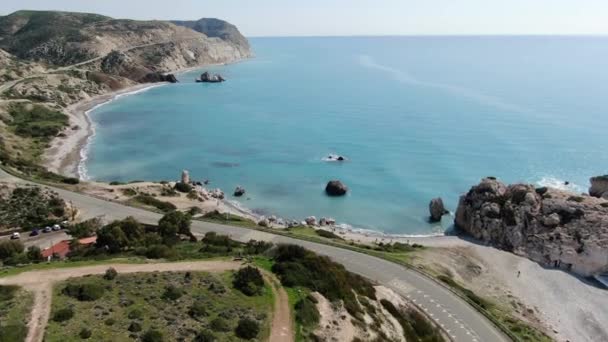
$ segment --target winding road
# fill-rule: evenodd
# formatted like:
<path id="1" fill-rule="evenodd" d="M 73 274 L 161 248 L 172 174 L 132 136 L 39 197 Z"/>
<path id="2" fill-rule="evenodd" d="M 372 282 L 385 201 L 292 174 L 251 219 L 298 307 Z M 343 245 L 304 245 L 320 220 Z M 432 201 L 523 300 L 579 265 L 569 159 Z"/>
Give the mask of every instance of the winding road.
<path id="1" fill-rule="evenodd" d="M 197 221 L 192 221 L 192 230 L 196 235 L 212 231 L 229 235 L 235 240 L 246 242 L 252 239 L 274 242 L 300 245 L 319 254 L 325 255 L 342 264 L 350 271 L 359 274 L 380 284 L 387 286 L 417 305 L 446 330 L 453 341 L 480 342 L 505 342 L 510 340 L 484 316 L 452 292 L 434 281 L 419 273 L 383 259 L 345 249 L 244 228 Z M 71 201 L 82 213 L 84 217 L 103 217 L 108 220 L 121 219 L 131 216 L 146 224 L 156 224 L 162 215 L 152 212 L 107 201 L 57 188 L 51 188 L 67 201 Z M 0 181 L 25 182 L 10 175 L 0 169 Z"/>

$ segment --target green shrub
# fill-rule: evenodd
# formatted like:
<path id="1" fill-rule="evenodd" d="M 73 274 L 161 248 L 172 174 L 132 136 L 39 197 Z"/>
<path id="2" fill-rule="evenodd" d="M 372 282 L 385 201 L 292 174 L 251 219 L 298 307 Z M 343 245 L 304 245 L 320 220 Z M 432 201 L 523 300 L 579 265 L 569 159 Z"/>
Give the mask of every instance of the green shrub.
<path id="1" fill-rule="evenodd" d="M 191 222 L 191 217 L 187 214 L 178 211 L 174 211 L 164 215 L 158 222 L 158 234 L 162 237 L 165 244 L 175 244 L 178 240 L 178 235 L 186 235 L 192 237 L 194 237 L 190 230 Z"/>
<path id="2" fill-rule="evenodd" d="M 183 193 L 188 193 L 192 190 L 192 186 L 190 184 L 179 182 L 178 181 L 175 185 L 175 190 L 176 190 Z"/>
<path id="3" fill-rule="evenodd" d="M 343 300 L 345 307 L 350 314 L 358 318 L 363 312 L 357 301 L 355 293 L 375 300 L 375 290 L 370 282 L 360 276 L 346 271 L 343 265 L 334 262 L 327 257 L 318 255 L 299 246 L 293 245 L 279 245 L 275 254 L 275 263 L 272 267 L 272 271 L 277 274 L 283 285 L 290 287 L 301 286 L 316 290 L 331 301 Z"/>
<path id="4" fill-rule="evenodd" d="M 191 317 L 196 318 L 205 317 L 209 315 L 206 308 L 208 306 L 204 303 L 199 301 L 193 303 L 188 312 L 188 313 Z"/>
<path id="5" fill-rule="evenodd" d="M 132 197 L 137 195 L 137 191 L 131 188 L 124 188 L 126 189 L 121 189 L 121 191 L 125 196 Z"/>
<path id="6" fill-rule="evenodd" d="M 0 259 L 5 259 L 21 253 L 24 251 L 24 246 L 20 241 L 8 240 L 3 240 L 5 241 L 0 241 Z"/>
<path id="7" fill-rule="evenodd" d="M 169 247 L 165 245 L 153 245 L 148 247 L 143 251 L 143 252 L 146 257 L 150 259 L 167 259 L 171 258 L 175 256 L 175 251 Z"/>
<path id="8" fill-rule="evenodd" d="M 113 268 L 111 267 L 107 269 L 104 275 L 104 279 L 108 280 L 112 280 L 116 278 L 118 274 L 118 272 Z"/>
<path id="9" fill-rule="evenodd" d="M 249 318 L 243 318 L 239 320 L 239 321 L 237 326 L 235 330 L 235 334 L 239 337 L 245 339 L 252 339 L 256 337 L 259 333 L 260 327 L 258 322 Z"/>
<path id="10" fill-rule="evenodd" d="M 169 300 L 176 300 L 180 298 L 184 293 L 182 289 L 177 287 L 173 285 L 168 285 L 170 286 L 167 286 L 164 293 L 163 294 L 163 298 Z"/>
<path id="11" fill-rule="evenodd" d="M 202 209 L 199 207 L 194 206 L 189 208 L 188 213 L 190 216 L 194 216 L 198 215 L 202 213 Z"/>
<path id="12" fill-rule="evenodd" d="M 58 322 L 64 322 L 69 320 L 73 317 L 74 313 L 73 309 L 69 307 L 65 307 L 67 308 L 60 309 L 54 313 L 53 317 L 53 321 Z"/>
<path id="13" fill-rule="evenodd" d="M 26 104 L 18 103 L 12 104 L 9 108 L 9 114 L 13 117 L 8 127 L 11 127 L 17 135 L 25 137 L 38 138 L 50 138 L 55 136 L 64 128 L 68 126 L 69 120 L 67 116 L 60 112 L 52 110 L 42 105 L 37 104 L 30 107 Z"/>
<path id="14" fill-rule="evenodd" d="M 245 252 L 248 254 L 254 255 L 258 254 L 262 254 L 264 253 L 273 247 L 273 243 L 264 241 L 262 241 L 251 240 L 246 244 L 245 248 Z"/>
<path id="15" fill-rule="evenodd" d="M 128 331 L 133 332 L 138 332 L 142 331 L 142 327 L 140 323 L 136 322 L 131 322 L 128 328 Z"/>
<path id="16" fill-rule="evenodd" d="M 330 239 L 338 239 L 342 240 L 342 238 L 334 233 L 333 232 L 321 229 L 317 229 L 316 231 L 315 229 L 316 234 L 322 237 Z"/>
<path id="17" fill-rule="evenodd" d="M 4 302 L 12 300 L 19 289 L 19 287 L 18 286 L 10 285 L 1 285 L 0 288 L 0 302 Z"/>
<path id="18" fill-rule="evenodd" d="M 298 322 L 304 326 L 311 327 L 315 327 L 319 323 L 320 319 L 320 314 L 315 304 L 314 298 L 307 296 L 296 303 L 295 308 L 295 315 Z"/>
<path id="19" fill-rule="evenodd" d="M 227 332 L 231 330 L 230 324 L 229 323 L 226 319 L 219 317 L 217 317 L 210 322 L 210 327 L 213 331 L 220 332 Z"/>
<path id="20" fill-rule="evenodd" d="M 26 255 L 27 257 L 31 262 L 38 263 L 44 260 L 42 253 L 39 247 L 37 246 L 32 246 L 28 247 Z"/>
<path id="21" fill-rule="evenodd" d="M 79 334 L 80 338 L 83 339 L 87 339 L 91 337 L 92 335 L 92 331 L 86 328 L 82 328 Z"/>
<path id="22" fill-rule="evenodd" d="M 112 186 L 124 185 L 124 182 L 117 181 L 113 181 L 108 184 Z"/>
<path id="23" fill-rule="evenodd" d="M 157 199 L 150 195 L 144 194 L 140 194 L 135 197 L 134 196 L 134 200 L 145 205 L 148 205 L 156 208 L 164 212 L 168 212 L 176 210 L 177 208 L 174 204 L 167 202 L 161 201 Z"/>
<path id="24" fill-rule="evenodd" d="M 17 323 L 18 324 L 0 325 L 0 341 L 25 341 L 27 334 L 27 327 L 25 324 Z"/>
<path id="25" fill-rule="evenodd" d="M 234 274 L 233 285 L 234 287 L 243 293 L 248 296 L 259 295 L 264 287 L 264 281 L 261 272 L 255 267 L 248 266 L 240 269 Z"/>
<path id="26" fill-rule="evenodd" d="M 80 183 L 80 180 L 77 178 L 72 177 L 68 177 L 63 179 L 62 182 L 63 183 L 71 185 L 75 185 Z"/>
<path id="27" fill-rule="evenodd" d="M 194 339 L 193 342 L 213 342 L 217 341 L 216 337 L 209 331 L 207 330 L 203 330 L 199 332 Z"/>
<path id="28" fill-rule="evenodd" d="M 93 236 L 102 226 L 102 221 L 98 218 L 93 218 L 76 224 L 69 228 L 69 232 L 72 237 L 77 238 L 83 238 Z"/>
<path id="29" fill-rule="evenodd" d="M 164 340 L 163 334 L 159 331 L 158 330 L 150 329 L 143 334 L 142 338 L 142 342 L 163 342 Z"/>
<path id="30" fill-rule="evenodd" d="M 109 326 L 113 326 L 116 322 L 116 320 L 112 318 L 109 318 L 104 321 L 105 326 L 106 325 Z"/>
<path id="31" fill-rule="evenodd" d="M 84 283 L 80 284 L 68 284 L 62 291 L 63 294 L 74 298 L 80 301 L 94 301 L 102 297 L 105 291 L 105 289 L 103 285 L 96 283 Z"/>
<path id="32" fill-rule="evenodd" d="M 134 309 L 129 312 L 127 317 L 130 319 L 142 319 L 143 317 L 143 313 L 141 310 L 137 309 Z"/>
<path id="33" fill-rule="evenodd" d="M 583 202 L 584 201 L 584 197 L 580 196 L 571 196 L 566 200 L 571 201 L 573 201 L 579 203 Z"/>

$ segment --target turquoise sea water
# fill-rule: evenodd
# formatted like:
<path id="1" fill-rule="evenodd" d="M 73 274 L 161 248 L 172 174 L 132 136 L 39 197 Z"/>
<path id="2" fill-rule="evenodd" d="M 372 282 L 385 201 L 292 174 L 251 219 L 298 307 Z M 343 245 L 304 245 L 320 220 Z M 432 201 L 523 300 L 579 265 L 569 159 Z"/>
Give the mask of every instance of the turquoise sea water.
<path id="1" fill-rule="evenodd" d="M 427 234 L 441 232 L 452 223 L 448 216 L 441 225 L 427 224 L 428 201 L 441 195 L 449 209 L 455 210 L 458 197 L 485 176 L 496 176 L 505 181 L 561 185 L 568 179 L 574 191 L 586 191 L 589 176 L 608 173 L 608 95 L 608 37 L 384 37 L 380 38 L 267 38 L 251 39 L 257 58 L 238 64 L 209 68 L 229 79 L 223 84 L 194 84 L 200 71 L 181 74 L 179 84 L 155 88 L 139 94 L 121 98 L 96 110 L 92 115 L 97 128 L 86 165 L 90 178 L 109 181 L 177 179 L 182 169 L 188 169 L 196 180 L 210 179 L 212 187 L 220 187 L 230 194 L 237 185 L 245 186 L 249 199 L 240 200 L 246 207 L 299 220 L 309 215 L 328 216 L 357 227 L 403 234 Z M 341 179 L 352 191 L 344 198 L 328 198 L 323 194 L 325 183 L 332 179 Z M 341 164 L 325 162 L 323 158 L 332 153 L 346 156 L 349 160 Z"/>

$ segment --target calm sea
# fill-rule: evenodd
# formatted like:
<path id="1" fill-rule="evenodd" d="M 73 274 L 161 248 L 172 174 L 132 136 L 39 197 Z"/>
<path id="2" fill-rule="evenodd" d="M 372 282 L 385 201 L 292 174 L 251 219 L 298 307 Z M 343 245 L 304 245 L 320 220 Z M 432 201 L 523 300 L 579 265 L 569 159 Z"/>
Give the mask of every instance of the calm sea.
<path id="1" fill-rule="evenodd" d="M 230 194 L 237 185 L 245 186 L 248 195 L 239 200 L 245 207 L 290 218 L 330 216 L 356 227 L 403 234 L 430 234 L 444 231 L 452 222 L 447 216 L 441 224 L 427 224 L 428 200 L 441 195 L 450 210 L 455 210 L 458 197 L 485 176 L 495 176 L 507 182 L 524 182 L 561 186 L 568 180 L 573 191 L 586 191 L 589 176 L 608 173 L 608 37 L 360 37 L 356 38 L 267 38 L 251 39 L 257 58 L 238 64 L 209 68 L 229 80 L 222 84 L 194 84 L 200 71 L 181 74 L 179 84 L 165 86 L 116 100 L 92 113 L 97 129 L 86 166 L 90 178 L 108 181 L 177 179 L 182 169 L 189 169 L 194 180 L 210 179 L 212 187 L 220 187 Z M 329 198 L 324 195 L 325 184 L 332 179 L 341 179 L 352 191 L 344 198 Z M 323 161 L 329 154 L 341 154 L 349 160 L 341 164 Z"/>

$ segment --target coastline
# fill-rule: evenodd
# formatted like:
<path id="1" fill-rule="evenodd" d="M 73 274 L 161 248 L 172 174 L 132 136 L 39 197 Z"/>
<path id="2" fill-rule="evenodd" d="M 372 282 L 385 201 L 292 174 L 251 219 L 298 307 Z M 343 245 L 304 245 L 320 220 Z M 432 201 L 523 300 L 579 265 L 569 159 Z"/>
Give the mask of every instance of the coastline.
<path id="1" fill-rule="evenodd" d="M 66 128 L 72 132 L 64 137 L 57 137 L 51 142 L 51 146 L 44 151 L 42 164 L 50 171 L 66 176 L 81 178 L 80 172 L 87 157 L 88 147 L 95 133 L 94 124 L 90 117 L 90 112 L 120 97 L 138 93 L 153 88 L 165 85 L 165 83 L 160 84 L 154 83 L 152 84 L 138 84 L 116 91 L 96 96 L 76 103 L 67 107 L 65 111 L 70 120 L 70 128 Z M 86 167 L 83 171 L 86 173 Z"/>

